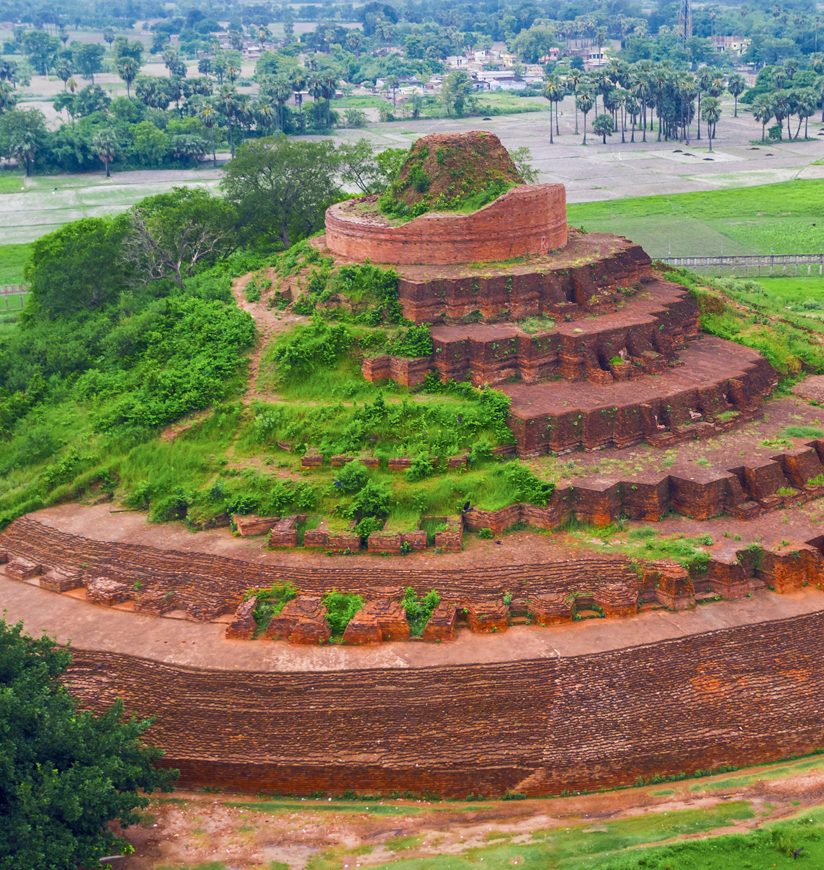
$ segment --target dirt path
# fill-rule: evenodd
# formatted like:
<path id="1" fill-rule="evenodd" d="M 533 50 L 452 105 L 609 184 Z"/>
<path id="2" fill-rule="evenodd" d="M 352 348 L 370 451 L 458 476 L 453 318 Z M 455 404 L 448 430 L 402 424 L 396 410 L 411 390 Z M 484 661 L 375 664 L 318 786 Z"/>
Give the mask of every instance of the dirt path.
<path id="1" fill-rule="evenodd" d="M 704 835 L 747 831 L 771 821 L 791 816 L 824 803 L 824 758 L 820 757 L 703 778 L 583 796 L 518 801 L 450 802 L 371 800 L 354 801 L 309 800 L 182 792 L 170 801 L 154 801 L 145 824 L 127 832 L 137 854 L 118 865 L 133 870 L 221 861 L 228 868 L 259 869 L 277 861 L 293 870 L 303 870 L 311 860 L 313 867 L 334 868 L 367 867 L 403 858 L 423 859 L 509 844 L 513 850 L 540 842 L 545 832 L 578 833 L 584 838 L 609 830 L 606 826 L 626 820 L 646 818 L 651 843 L 664 843 L 669 814 L 687 809 L 708 814 Z M 748 801 L 753 818 L 711 821 L 732 801 Z M 480 857 L 486 867 L 505 865 Z M 507 859 L 506 865 L 524 863 L 516 856 Z"/>
<path id="2" fill-rule="evenodd" d="M 256 277 L 262 275 L 274 281 L 275 277 L 274 270 L 268 269 L 248 273 L 235 279 L 232 284 L 232 291 L 236 304 L 253 318 L 257 332 L 257 339 L 249 360 L 248 386 L 241 400 L 247 408 L 254 400 L 267 401 L 277 401 L 278 395 L 258 389 L 258 379 L 263 353 L 273 336 L 285 331 L 295 323 L 305 320 L 305 318 L 291 313 L 270 308 L 268 304 L 270 296 L 264 294 L 259 301 L 251 302 L 246 298 L 245 290 L 248 284 Z M 210 414 L 212 409 L 206 409 L 190 415 L 168 426 L 161 434 L 163 441 L 172 441 L 190 429 Z"/>
<path id="3" fill-rule="evenodd" d="M 251 302 L 246 298 L 245 289 L 256 276 L 263 275 L 274 282 L 276 280 L 274 270 L 269 269 L 249 273 L 234 280 L 232 290 L 237 306 L 252 316 L 257 329 L 258 339 L 250 357 L 248 388 L 243 398 L 244 405 L 248 405 L 255 400 L 273 400 L 278 398 L 275 394 L 259 391 L 258 386 L 258 378 L 263 352 L 274 336 L 285 331 L 293 325 L 306 319 L 290 312 L 280 311 L 269 307 L 268 302 L 269 296 L 264 294 L 259 301 Z"/>

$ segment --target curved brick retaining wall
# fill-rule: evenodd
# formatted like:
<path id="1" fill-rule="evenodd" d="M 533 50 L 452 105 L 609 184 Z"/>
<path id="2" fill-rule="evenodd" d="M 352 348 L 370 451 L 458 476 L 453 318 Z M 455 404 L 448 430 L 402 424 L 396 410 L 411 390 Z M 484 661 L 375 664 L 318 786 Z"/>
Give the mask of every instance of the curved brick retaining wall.
<path id="1" fill-rule="evenodd" d="M 483 208 L 470 214 L 430 212 L 401 225 L 391 225 L 373 212 L 364 211 L 363 204 L 372 200 L 350 200 L 331 207 L 326 214 L 326 247 L 335 255 L 360 261 L 367 259 L 379 263 L 405 265 L 422 263 L 433 265 L 507 260 L 527 255 L 542 255 L 564 246 L 567 240 L 565 187 L 555 184 L 518 186 Z"/>
<path id="2" fill-rule="evenodd" d="M 508 790 L 536 795 L 630 784 L 640 777 L 688 772 L 715 766 L 753 764 L 824 746 L 824 720 L 821 700 L 824 687 L 824 611 L 809 615 L 711 632 L 649 645 L 577 657 L 446 667 L 312 673 L 261 673 L 189 669 L 112 653 L 76 650 L 68 681 L 86 706 L 100 707 L 121 696 L 137 714 L 158 716 L 149 736 L 167 752 L 166 763 L 180 768 L 186 783 L 294 793 L 356 789 L 372 793 L 410 790 L 462 797 L 470 793 L 501 794 Z"/>

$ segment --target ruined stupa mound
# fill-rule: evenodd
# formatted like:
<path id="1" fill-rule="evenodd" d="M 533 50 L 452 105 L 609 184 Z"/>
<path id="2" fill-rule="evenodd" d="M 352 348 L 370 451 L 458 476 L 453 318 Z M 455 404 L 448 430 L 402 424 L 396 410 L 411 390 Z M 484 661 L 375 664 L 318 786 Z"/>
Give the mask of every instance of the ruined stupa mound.
<path id="1" fill-rule="evenodd" d="M 416 141 L 393 187 L 380 196 L 347 200 L 331 207 L 326 214 L 326 234 L 314 243 L 332 255 L 342 259 L 391 265 L 447 265 L 504 261 L 543 255 L 562 248 L 567 244 L 566 202 L 563 184 L 526 185 L 505 148 L 493 133 L 473 132 L 463 134 L 434 134 Z"/>
<path id="2" fill-rule="evenodd" d="M 506 149 L 495 134 L 479 131 L 464 133 L 445 133 L 428 135 L 415 142 L 395 182 L 378 200 L 383 213 L 399 217 L 414 217 L 429 211 L 472 211 L 487 204 L 516 185 L 523 184 L 524 180 Z"/>

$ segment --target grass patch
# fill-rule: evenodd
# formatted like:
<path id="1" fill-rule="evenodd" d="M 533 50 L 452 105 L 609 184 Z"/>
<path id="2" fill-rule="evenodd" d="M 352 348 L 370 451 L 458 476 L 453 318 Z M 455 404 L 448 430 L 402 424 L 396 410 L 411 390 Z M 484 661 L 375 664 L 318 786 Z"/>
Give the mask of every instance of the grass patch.
<path id="1" fill-rule="evenodd" d="M 633 818 L 600 824 L 550 829 L 534 833 L 532 842 L 524 844 L 500 843 L 468 850 L 458 855 L 412 858 L 393 861 L 379 867 L 400 870 L 468 870 L 480 865 L 490 868 L 502 868 L 516 865 L 529 870 L 544 870 L 548 868 L 571 870 L 612 867 L 609 862 L 638 847 L 679 836 L 695 835 L 723 828 L 736 821 L 753 818 L 753 809 L 748 801 L 732 801 L 704 809 L 691 809 L 660 813 L 649 813 Z M 703 867 L 700 862 L 693 864 L 671 864 L 671 868 Z M 729 868 L 745 866 L 729 864 Z M 646 864 L 626 865 L 642 867 Z"/>
<path id="2" fill-rule="evenodd" d="M 331 812 L 394 816 L 416 815 L 424 811 L 424 807 L 379 803 L 380 798 L 376 798 L 376 802 L 372 803 L 353 801 L 342 801 L 338 800 L 322 801 L 279 800 L 245 802 L 226 802 L 226 806 L 251 811 L 272 814 L 291 812 Z"/>
<path id="3" fill-rule="evenodd" d="M 0 171 L 0 194 L 9 194 L 21 192 L 24 188 L 24 175 L 6 171 Z"/>
<path id="4" fill-rule="evenodd" d="M 567 206 L 570 224 L 583 225 L 588 231 L 613 232 L 628 236 L 644 246 L 652 256 L 795 253 L 820 253 L 822 246 L 821 212 L 824 207 L 824 179 L 811 179 L 748 187 L 575 204 Z"/>
<path id="5" fill-rule="evenodd" d="M 704 331 L 752 348 L 762 353 L 779 373 L 786 376 L 795 376 L 804 371 L 815 373 L 824 373 L 824 343 L 807 325 L 792 321 L 776 312 L 757 308 L 752 303 L 734 304 L 743 301 L 736 298 L 736 283 L 727 279 L 705 279 L 685 269 L 672 269 L 665 273 L 666 277 L 691 289 L 698 301 L 701 327 Z"/>
<path id="6" fill-rule="evenodd" d="M 597 539 L 600 544 L 599 550 L 622 553 L 634 558 L 646 561 L 671 560 L 696 573 L 704 572 L 709 564 L 710 555 L 705 548 L 713 544 L 713 539 L 708 535 L 693 537 L 677 534 L 667 536 L 661 535 L 652 527 L 635 528 L 627 533 L 620 525 L 614 525 L 604 528 L 596 528 L 588 526 L 570 528 L 570 535 L 585 546 L 591 547 L 593 539 Z"/>
<path id="7" fill-rule="evenodd" d="M 297 596 L 297 590 L 295 586 L 288 584 L 276 584 L 267 589 L 259 589 L 247 594 L 247 598 L 256 595 L 256 601 L 253 613 L 253 617 L 256 626 L 255 637 L 258 637 L 265 632 L 274 617 L 280 614 L 286 604 Z"/>
<path id="8" fill-rule="evenodd" d="M 29 259 L 33 247 L 31 243 L 12 244 L 0 245 L 0 286 L 22 284 L 24 280 L 24 268 Z"/>
<path id="9" fill-rule="evenodd" d="M 397 836 L 389 839 L 382 845 L 390 851 L 395 852 L 405 851 L 419 847 L 423 841 L 423 835 L 408 835 L 404 836 Z"/>

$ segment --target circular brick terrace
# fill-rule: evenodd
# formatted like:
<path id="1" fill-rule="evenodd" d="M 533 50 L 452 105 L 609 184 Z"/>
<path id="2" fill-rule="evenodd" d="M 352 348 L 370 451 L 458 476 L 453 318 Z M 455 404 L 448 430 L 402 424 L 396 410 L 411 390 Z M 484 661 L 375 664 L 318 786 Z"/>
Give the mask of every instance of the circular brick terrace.
<path id="1" fill-rule="evenodd" d="M 444 265 L 463 263 L 503 261 L 525 256 L 543 255 L 566 246 L 567 234 L 565 189 L 561 184 L 517 186 L 485 207 L 468 214 L 440 212 L 425 214 L 403 224 L 393 224 L 377 211 L 374 197 L 345 201 L 327 209 L 325 244 L 332 254 L 349 259 L 396 265 Z"/>

